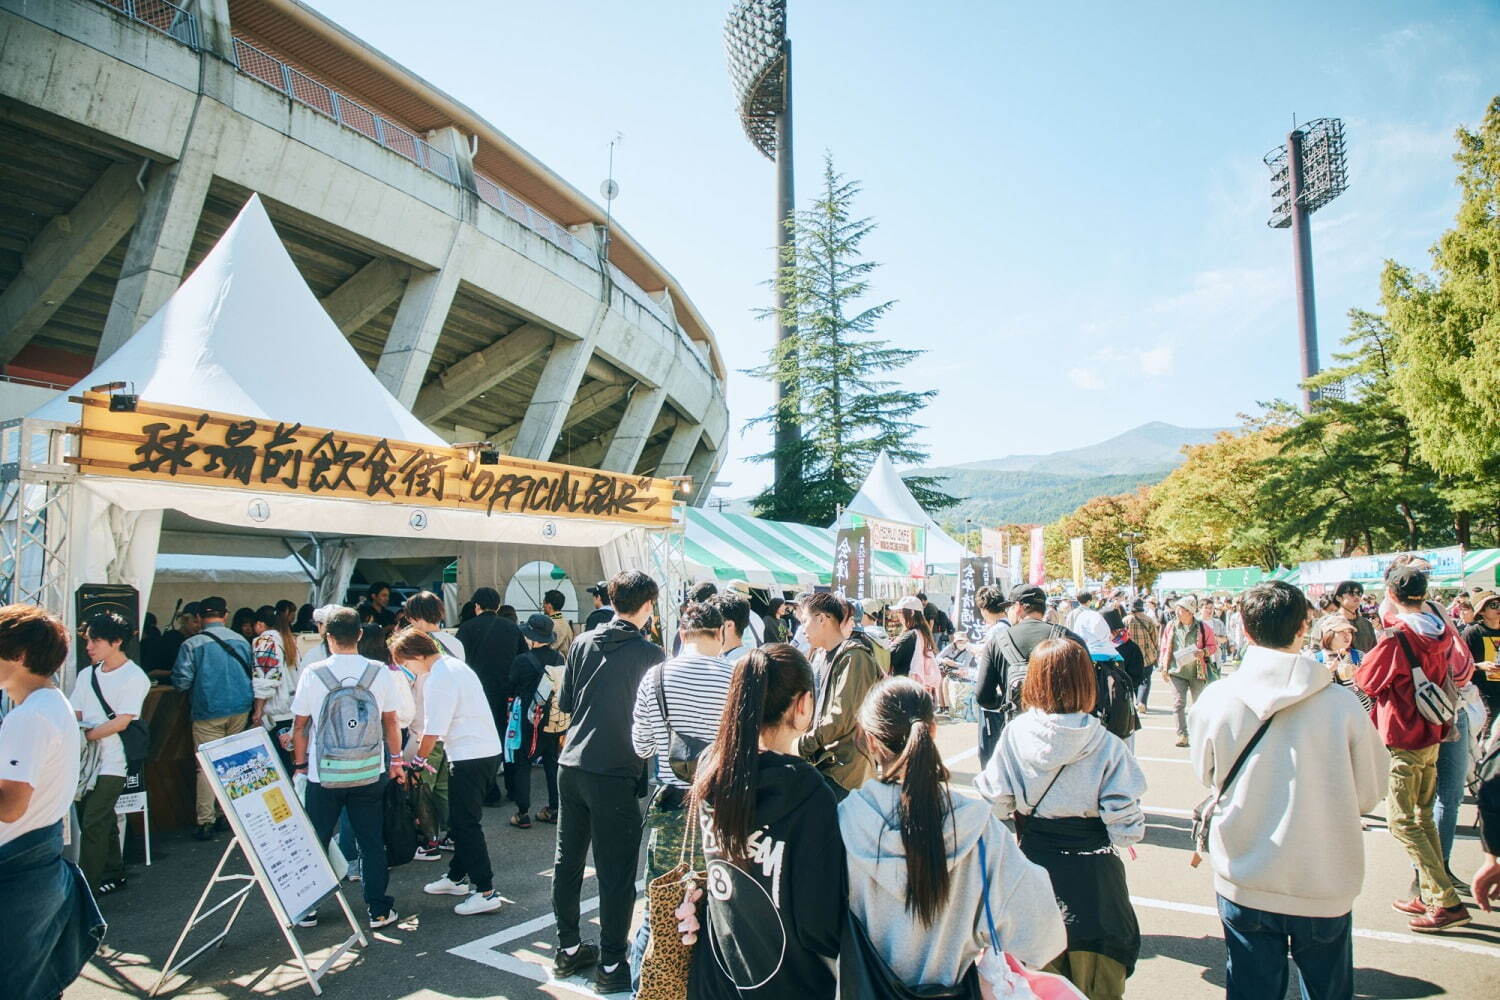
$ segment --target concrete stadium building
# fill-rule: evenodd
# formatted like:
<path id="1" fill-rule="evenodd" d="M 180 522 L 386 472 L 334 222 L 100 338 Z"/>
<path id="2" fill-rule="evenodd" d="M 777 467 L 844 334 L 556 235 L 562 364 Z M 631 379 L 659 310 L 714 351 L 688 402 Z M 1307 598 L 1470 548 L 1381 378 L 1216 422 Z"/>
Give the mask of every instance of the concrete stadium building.
<path id="1" fill-rule="evenodd" d="M 160 306 L 218 238 L 251 192 L 259 192 L 301 274 L 372 371 L 425 422 L 452 442 L 491 438 L 510 454 L 619 471 L 693 476 L 695 500 L 701 504 L 726 452 L 725 368 L 712 332 L 674 278 L 618 225 L 605 237 L 603 211 L 477 114 L 295 0 L 0 0 L 0 417 L 20 416 L 84 375 L 122 344 Z M 297 370 L 297 358 L 266 358 L 314 386 L 317 373 Z"/>

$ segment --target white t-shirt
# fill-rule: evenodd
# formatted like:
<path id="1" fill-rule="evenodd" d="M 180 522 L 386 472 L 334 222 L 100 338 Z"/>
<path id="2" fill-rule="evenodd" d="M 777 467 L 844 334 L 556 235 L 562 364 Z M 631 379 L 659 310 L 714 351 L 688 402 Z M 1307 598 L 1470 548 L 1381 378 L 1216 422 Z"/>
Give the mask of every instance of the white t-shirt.
<path id="1" fill-rule="evenodd" d="M 114 670 L 100 670 L 95 666 L 87 667 L 78 675 L 70 699 L 83 724 L 92 727 L 108 722 L 108 716 L 95 694 L 90 678 L 98 669 L 99 685 L 105 698 L 117 715 L 131 715 L 139 718 L 150 686 L 150 679 L 135 662 L 128 659 Z M 127 763 L 121 736 L 115 733 L 101 741 L 101 762 L 98 774 L 105 776 L 127 776 Z"/>
<path id="2" fill-rule="evenodd" d="M 308 781 L 316 783 L 320 781 L 317 754 L 317 730 L 323 704 L 329 690 L 317 673 L 320 667 L 328 667 L 337 682 L 348 682 L 350 686 L 361 678 L 367 668 L 373 664 L 377 668 L 370 689 L 382 714 L 396 711 L 399 697 L 394 685 L 399 682 L 397 675 L 386 666 L 356 654 L 336 654 L 328 658 L 303 667 L 292 707 L 293 716 L 307 716 L 311 719 L 308 731 Z M 399 748 L 387 748 L 387 752 Z"/>
<path id="3" fill-rule="evenodd" d="M 0 822 L 0 845 L 4 845 L 33 830 L 49 826 L 66 816 L 73 799 L 79 777 L 82 736 L 72 706 L 57 688 L 44 688 L 35 691 L 8 713 L 0 724 L 0 780 L 23 782 L 31 786 L 33 791 L 25 812 L 14 822 Z"/>
<path id="4" fill-rule="evenodd" d="M 476 673 L 464 661 L 444 655 L 439 658 L 430 671 L 423 686 L 424 721 L 423 734 L 437 736 L 443 741 L 448 761 L 472 760 L 501 755 L 502 744 L 482 685 Z"/>

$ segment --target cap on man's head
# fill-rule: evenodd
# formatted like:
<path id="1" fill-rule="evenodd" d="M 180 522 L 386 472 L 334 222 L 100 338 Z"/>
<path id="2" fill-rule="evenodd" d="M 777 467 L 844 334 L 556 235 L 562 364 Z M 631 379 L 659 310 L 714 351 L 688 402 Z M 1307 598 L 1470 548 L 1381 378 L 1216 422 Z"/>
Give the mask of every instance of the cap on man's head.
<path id="1" fill-rule="evenodd" d="M 547 615 L 543 613 L 534 613 L 528 617 L 525 623 L 520 626 L 521 633 L 528 640 L 549 644 L 554 641 L 556 635 L 553 620 Z"/>
<path id="2" fill-rule="evenodd" d="M 586 592 L 607 601 L 609 596 L 608 591 L 608 581 L 599 581 L 595 584 L 586 588 Z"/>
<path id="3" fill-rule="evenodd" d="M 196 601 L 192 601 L 183 605 L 178 614 L 197 616 L 201 613 L 200 603 Z"/>
<path id="4" fill-rule="evenodd" d="M 1396 598 L 1406 601 L 1416 600 L 1425 597 L 1428 591 L 1429 577 L 1426 570 L 1416 565 L 1409 564 L 1394 567 L 1386 574 L 1386 586 Z"/>
<path id="5" fill-rule="evenodd" d="M 223 617 L 227 615 L 228 609 L 226 600 L 222 597 L 212 596 L 203 599 L 198 602 L 198 615 L 208 617 Z"/>
<path id="6" fill-rule="evenodd" d="M 1045 609 L 1047 605 L 1047 594 L 1040 586 L 1032 584 L 1018 585 L 1010 591 L 1008 598 L 1011 603 L 1018 603 L 1030 608 Z"/>

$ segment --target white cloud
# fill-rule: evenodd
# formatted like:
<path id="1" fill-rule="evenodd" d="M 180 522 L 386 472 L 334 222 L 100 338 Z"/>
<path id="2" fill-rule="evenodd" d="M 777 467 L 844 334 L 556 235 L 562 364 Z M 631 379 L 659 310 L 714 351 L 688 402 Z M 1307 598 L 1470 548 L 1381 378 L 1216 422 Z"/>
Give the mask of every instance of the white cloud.
<path id="1" fill-rule="evenodd" d="M 1067 377 L 1074 387 L 1088 391 L 1100 390 L 1104 388 L 1104 381 L 1095 370 L 1089 368 L 1075 367 L 1067 371 Z"/>
<path id="2" fill-rule="evenodd" d="M 1175 352 L 1173 347 L 1169 345 L 1163 345 L 1142 352 L 1139 357 L 1141 370 L 1146 376 L 1159 377 L 1169 375 L 1173 372 L 1175 363 Z"/>

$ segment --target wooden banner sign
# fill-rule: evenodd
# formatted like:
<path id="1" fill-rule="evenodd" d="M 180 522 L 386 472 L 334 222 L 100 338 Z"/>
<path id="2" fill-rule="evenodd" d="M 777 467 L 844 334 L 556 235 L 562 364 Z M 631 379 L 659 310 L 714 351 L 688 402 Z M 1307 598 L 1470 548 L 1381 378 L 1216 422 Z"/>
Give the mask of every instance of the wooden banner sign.
<path id="1" fill-rule="evenodd" d="M 83 395 L 79 458 L 69 460 L 87 474 L 269 492 L 506 513 L 605 520 L 647 526 L 670 526 L 674 485 L 670 481 L 502 456 L 493 464 L 482 464 L 470 449 L 427 445 L 141 401 L 130 411 L 111 411 L 107 394 L 90 392 Z"/>

